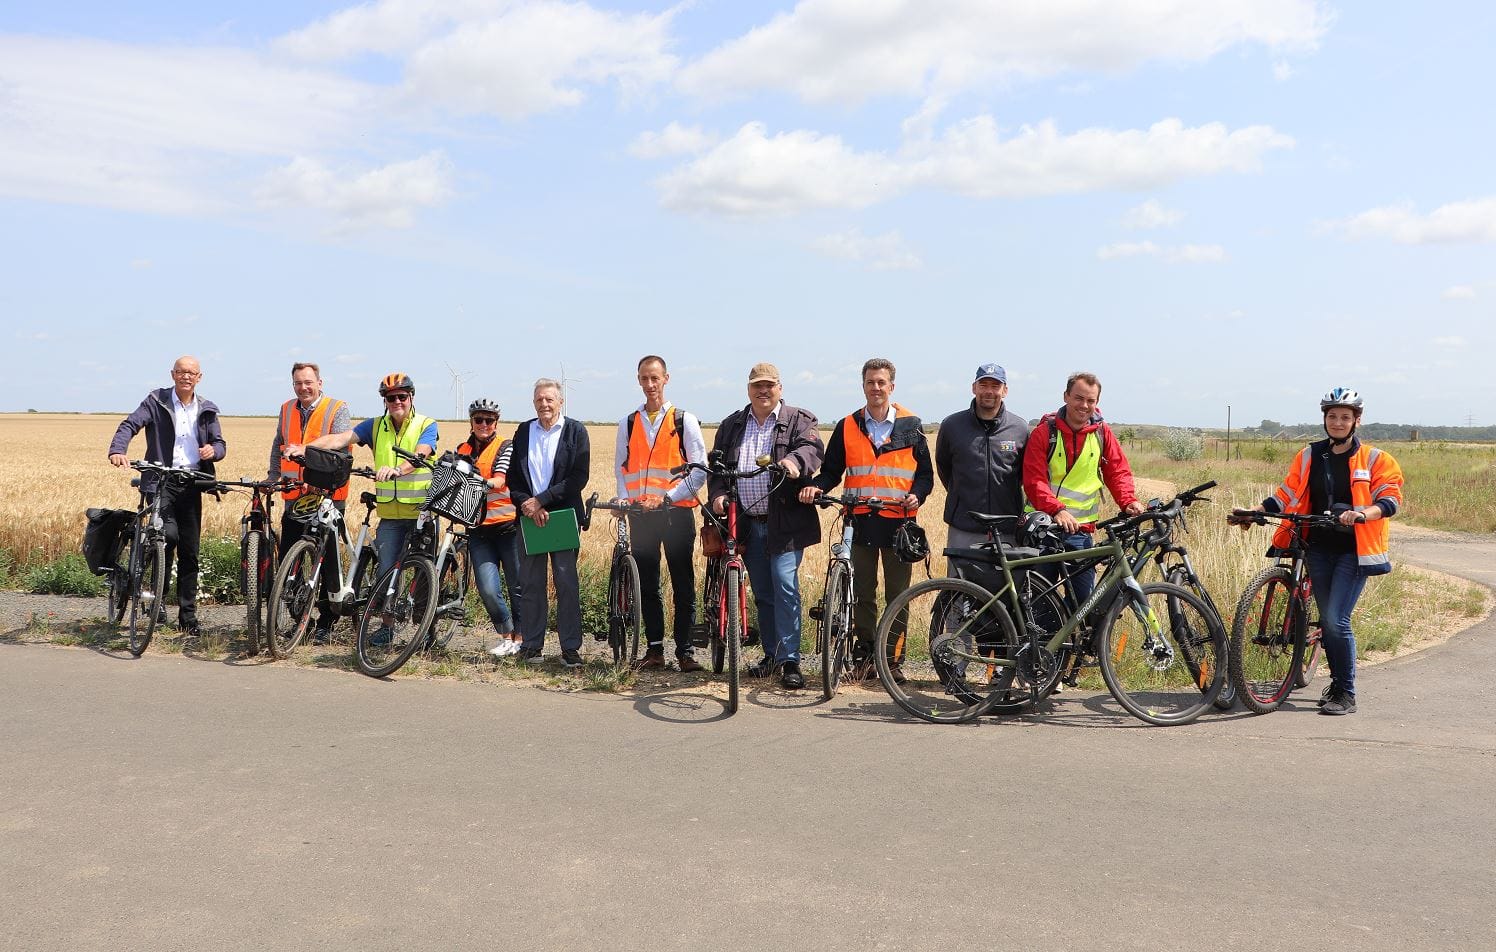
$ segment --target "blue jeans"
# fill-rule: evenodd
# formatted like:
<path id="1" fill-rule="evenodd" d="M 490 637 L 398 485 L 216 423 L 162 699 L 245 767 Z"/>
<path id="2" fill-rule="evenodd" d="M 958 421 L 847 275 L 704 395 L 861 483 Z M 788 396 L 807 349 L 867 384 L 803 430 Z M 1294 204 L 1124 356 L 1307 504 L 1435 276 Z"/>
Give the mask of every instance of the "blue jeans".
<path id="1" fill-rule="evenodd" d="M 1068 574 L 1070 593 L 1074 598 L 1075 607 L 1079 607 L 1094 591 L 1096 580 L 1095 567 L 1077 568 L 1075 563 L 1066 562 L 1045 564 L 1037 567 L 1037 571 L 1052 582 L 1060 579 L 1062 570 Z M 1093 536 L 1088 533 L 1077 533 L 1066 536 L 1063 540 L 1064 549 L 1068 551 L 1081 551 L 1093 547 Z"/>
<path id="2" fill-rule="evenodd" d="M 468 532 L 468 543 L 476 586 L 481 600 L 497 633 L 504 636 L 513 632 L 518 628 L 519 601 L 522 591 L 519 575 L 518 531 L 511 528 L 507 533 L 480 528 Z"/>
<path id="3" fill-rule="evenodd" d="M 802 549 L 773 555 L 767 551 L 767 523 L 744 516 L 738 524 L 744 543 L 743 555 L 757 609 L 760 640 L 767 660 L 773 665 L 799 660 L 802 617 L 798 578 L 798 571 L 803 555 Z"/>
<path id="4" fill-rule="evenodd" d="M 1333 685 L 1354 695 L 1356 650 L 1354 634 L 1351 628 L 1352 613 L 1366 583 L 1366 576 L 1361 574 L 1356 553 L 1333 553 L 1310 550 L 1306 555 L 1306 564 L 1322 625 L 1322 646 L 1330 669 Z"/>
<path id="5" fill-rule="evenodd" d="M 381 573 L 389 570 L 394 564 L 408 536 L 415 526 L 416 519 L 382 519 L 376 529 L 374 544 L 379 560 Z"/>

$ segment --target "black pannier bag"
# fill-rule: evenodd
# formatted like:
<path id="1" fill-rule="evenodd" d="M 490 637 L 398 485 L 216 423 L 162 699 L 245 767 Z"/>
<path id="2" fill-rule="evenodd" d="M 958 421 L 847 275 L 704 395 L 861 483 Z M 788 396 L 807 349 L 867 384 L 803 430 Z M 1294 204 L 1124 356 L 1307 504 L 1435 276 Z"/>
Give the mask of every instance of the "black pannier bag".
<path id="1" fill-rule="evenodd" d="M 314 488 L 327 491 L 334 491 L 345 485 L 350 478 L 352 466 L 352 453 L 344 450 L 327 450 L 309 446 L 304 448 L 304 459 L 301 476 L 303 482 Z"/>
<path id="2" fill-rule="evenodd" d="M 432 466 L 430 487 L 422 508 L 439 514 L 471 528 L 481 525 L 486 514 L 488 485 L 469 460 L 452 452 L 446 452 Z"/>
<path id="3" fill-rule="evenodd" d="M 124 545 L 125 535 L 136 515 L 135 510 L 91 508 L 86 511 L 86 525 L 82 550 L 89 569 L 96 575 L 103 575 L 116 564 Z"/>

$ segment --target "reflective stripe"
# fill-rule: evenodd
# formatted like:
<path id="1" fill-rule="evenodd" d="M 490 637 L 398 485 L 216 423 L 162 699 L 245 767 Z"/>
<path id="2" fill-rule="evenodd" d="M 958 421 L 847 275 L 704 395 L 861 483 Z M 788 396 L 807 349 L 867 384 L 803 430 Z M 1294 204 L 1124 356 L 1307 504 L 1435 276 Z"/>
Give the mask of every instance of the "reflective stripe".
<path id="1" fill-rule="evenodd" d="M 1380 553 L 1370 553 L 1363 555 L 1358 555 L 1358 564 L 1362 566 L 1367 566 L 1390 565 L 1390 557 L 1387 553 L 1384 552 Z"/>
<path id="2" fill-rule="evenodd" d="M 496 488 L 490 485 L 487 489 L 485 515 L 482 525 L 493 525 L 512 522 L 517 518 L 517 511 L 512 502 L 506 479 L 506 485 L 502 488 Z M 479 474 L 487 481 L 497 475 L 495 468 L 498 458 L 509 441 L 504 441 L 494 438 L 475 459 L 475 466 Z M 472 456 L 473 452 L 471 444 L 465 441 L 457 450 L 461 454 Z"/>
<path id="3" fill-rule="evenodd" d="M 667 496 L 676 481 L 670 470 L 685 464 L 683 434 L 676 429 L 675 420 L 678 411 L 668 404 L 659 411 L 664 414 L 652 445 L 648 441 L 646 425 L 641 412 L 636 410 L 629 439 L 627 458 L 619 464 L 627 499 L 640 499 L 647 495 Z M 689 508 L 699 505 L 697 498 L 693 495 L 671 504 L 681 508 Z"/>
<path id="4" fill-rule="evenodd" d="M 413 519 L 419 515 L 419 506 L 425 500 L 430 484 L 430 469 L 417 468 L 409 474 L 401 476 L 392 481 L 377 481 L 375 493 L 380 518 Z M 394 455 L 393 447 L 398 446 L 405 451 L 414 453 L 424 430 L 433 423 L 432 419 L 412 411 L 400 431 L 396 433 L 391 419 L 386 415 L 375 422 L 373 438 L 375 468 L 395 467 L 407 462 Z"/>
<path id="5" fill-rule="evenodd" d="M 859 498 L 875 498 L 901 502 L 912 490 L 917 466 L 912 445 L 878 453 L 867 435 L 857 421 L 857 413 L 852 413 L 843 419 L 840 430 L 845 451 L 844 487 Z M 895 519 L 907 518 L 912 513 L 900 504 L 881 507 L 878 515 Z M 910 411 L 894 403 L 894 419 L 915 416 Z M 868 506 L 854 506 L 853 513 L 864 514 L 872 511 Z"/>

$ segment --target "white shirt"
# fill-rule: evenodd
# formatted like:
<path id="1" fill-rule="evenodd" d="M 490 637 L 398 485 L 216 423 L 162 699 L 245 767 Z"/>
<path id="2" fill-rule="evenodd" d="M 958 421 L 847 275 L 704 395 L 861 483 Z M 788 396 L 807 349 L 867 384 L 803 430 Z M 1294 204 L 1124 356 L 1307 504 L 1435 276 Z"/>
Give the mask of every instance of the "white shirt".
<path id="1" fill-rule="evenodd" d="M 174 425 L 175 437 L 172 455 L 172 467 L 176 469 L 195 470 L 199 468 L 200 457 L 197 430 L 200 402 L 195 393 L 190 404 L 183 405 L 174 387 L 171 392 L 174 415 Z"/>
<path id="2" fill-rule="evenodd" d="M 537 495 L 550 487 L 554 474 L 555 460 L 565 419 L 564 415 L 558 415 L 555 424 L 549 429 L 543 428 L 537 418 L 530 424 L 527 471 L 530 480 L 532 495 Z"/>
<path id="3" fill-rule="evenodd" d="M 864 419 L 867 435 L 872 445 L 876 448 L 885 444 L 891 437 L 894 424 L 895 415 L 891 405 L 884 421 L 876 421 L 864 407 Z"/>
<path id="4" fill-rule="evenodd" d="M 706 449 L 699 421 L 695 416 L 687 412 L 683 414 L 682 448 L 687 462 L 705 463 Z M 617 495 L 620 499 L 629 498 L 622 470 L 628 459 L 628 426 L 632 413 L 619 422 L 615 447 Z M 671 504 L 695 496 L 706 479 L 706 474 L 699 470 L 693 470 L 671 488 L 666 497 Z M 642 404 L 636 410 L 644 430 L 648 445 L 653 448 L 666 414 L 674 412 L 673 404 L 666 401 L 652 423 Z"/>

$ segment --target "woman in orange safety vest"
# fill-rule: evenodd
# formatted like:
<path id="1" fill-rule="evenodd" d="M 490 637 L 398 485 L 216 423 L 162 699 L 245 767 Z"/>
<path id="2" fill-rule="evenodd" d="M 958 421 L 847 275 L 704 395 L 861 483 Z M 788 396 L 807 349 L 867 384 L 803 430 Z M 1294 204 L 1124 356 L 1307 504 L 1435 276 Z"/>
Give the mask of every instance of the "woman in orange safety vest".
<path id="1" fill-rule="evenodd" d="M 513 442 L 498 439 L 496 433 L 499 416 L 499 404 L 486 398 L 478 398 L 468 407 L 471 434 L 456 452 L 472 459 L 479 473 L 488 483 L 487 509 L 483 523 L 468 532 L 469 550 L 478 593 L 500 639 L 489 653 L 501 658 L 518 653 L 521 644 L 518 633 L 518 620 L 520 588 L 517 512 L 507 488 L 507 474 Z"/>

